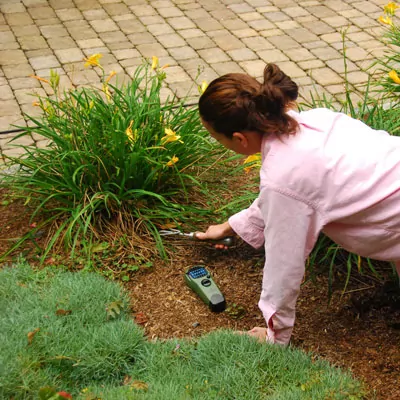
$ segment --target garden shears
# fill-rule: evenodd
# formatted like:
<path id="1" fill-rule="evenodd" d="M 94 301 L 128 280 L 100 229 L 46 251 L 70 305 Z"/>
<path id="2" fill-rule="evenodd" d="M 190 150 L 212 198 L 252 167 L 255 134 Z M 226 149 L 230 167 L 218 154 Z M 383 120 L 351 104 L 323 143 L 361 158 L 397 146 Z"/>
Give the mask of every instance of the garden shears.
<path id="1" fill-rule="evenodd" d="M 196 232 L 184 233 L 177 229 L 169 229 L 165 230 L 160 230 L 159 232 L 160 236 L 169 236 L 173 235 L 182 236 L 190 238 L 194 240 L 199 240 L 196 235 Z M 213 240 L 209 239 L 210 240 L 203 240 L 206 242 L 214 244 L 221 244 L 228 247 L 232 247 L 234 244 L 234 238 L 232 237 L 225 237 L 225 238 Z"/>

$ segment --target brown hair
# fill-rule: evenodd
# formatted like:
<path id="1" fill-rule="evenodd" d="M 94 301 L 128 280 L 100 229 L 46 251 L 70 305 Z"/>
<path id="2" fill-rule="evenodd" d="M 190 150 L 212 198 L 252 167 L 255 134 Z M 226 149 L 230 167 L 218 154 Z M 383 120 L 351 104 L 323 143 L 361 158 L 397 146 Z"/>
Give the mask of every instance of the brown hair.
<path id="1" fill-rule="evenodd" d="M 200 98 L 199 103 L 199 110 L 201 118 L 210 125 L 218 133 L 231 137 L 234 132 L 255 131 L 265 134 L 295 134 L 298 127 L 297 121 L 286 113 L 288 106 L 298 98 L 298 86 L 276 64 L 267 64 L 264 70 L 264 83 L 260 83 L 254 78 L 246 74 L 234 73 L 226 74 L 212 81 Z"/>

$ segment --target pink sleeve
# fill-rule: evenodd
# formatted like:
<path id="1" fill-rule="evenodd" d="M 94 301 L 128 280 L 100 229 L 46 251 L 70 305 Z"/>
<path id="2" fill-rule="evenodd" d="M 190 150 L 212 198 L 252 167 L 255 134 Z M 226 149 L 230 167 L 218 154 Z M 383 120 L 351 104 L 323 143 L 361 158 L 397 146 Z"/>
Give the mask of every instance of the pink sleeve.
<path id="1" fill-rule="evenodd" d="M 260 193 L 259 204 L 265 223 L 265 262 L 261 295 L 259 305 L 267 324 L 268 334 L 268 341 L 280 344 L 289 344 L 295 320 L 295 307 L 305 269 L 305 261 L 313 247 L 323 226 L 320 214 L 308 204 L 267 188 Z"/>
<path id="2" fill-rule="evenodd" d="M 248 243 L 255 248 L 259 248 L 263 245 L 264 241 L 264 222 L 258 203 L 259 199 L 257 198 L 251 205 L 250 207 L 230 217 L 228 221 L 232 229 L 244 240 Z"/>

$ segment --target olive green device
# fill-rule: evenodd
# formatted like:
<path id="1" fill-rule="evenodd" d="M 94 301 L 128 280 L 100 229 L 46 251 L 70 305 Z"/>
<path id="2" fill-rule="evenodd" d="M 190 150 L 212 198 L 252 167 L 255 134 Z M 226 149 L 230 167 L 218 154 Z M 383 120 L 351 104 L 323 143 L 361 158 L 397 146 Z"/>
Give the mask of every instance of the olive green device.
<path id="1" fill-rule="evenodd" d="M 185 280 L 187 284 L 209 307 L 211 311 L 216 312 L 221 312 L 225 310 L 226 306 L 226 302 L 224 297 L 218 287 L 213 280 L 210 273 L 208 271 L 204 266 L 193 266 L 186 271 L 185 276 Z"/>

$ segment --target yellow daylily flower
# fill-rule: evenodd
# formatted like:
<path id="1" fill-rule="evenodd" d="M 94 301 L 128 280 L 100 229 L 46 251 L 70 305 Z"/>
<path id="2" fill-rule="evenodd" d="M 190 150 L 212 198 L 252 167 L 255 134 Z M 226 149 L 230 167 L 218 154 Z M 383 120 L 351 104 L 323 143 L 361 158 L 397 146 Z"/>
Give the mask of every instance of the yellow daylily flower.
<path id="1" fill-rule="evenodd" d="M 133 143 L 135 143 L 137 138 L 137 129 L 134 130 L 136 131 L 132 131 L 132 126 L 134 122 L 132 119 L 128 127 L 125 132 L 129 140 Z"/>
<path id="2" fill-rule="evenodd" d="M 86 67 L 92 66 L 96 66 L 101 67 L 100 62 L 99 64 L 99 59 L 103 57 L 103 55 L 99 53 L 95 53 L 89 57 L 84 59 L 86 61 L 84 65 Z"/>
<path id="3" fill-rule="evenodd" d="M 46 79 L 40 77 L 32 74 L 32 75 L 29 76 L 31 77 L 38 80 L 39 81 L 49 84 L 50 84 L 50 81 Z"/>
<path id="4" fill-rule="evenodd" d="M 258 160 L 258 163 L 261 159 L 261 155 L 260 153 L 256 153 L 256 154 L 251 155 L 246 158 L 243 163 L 245 164 L 253 162 L 257 162 Z"/>
<path id="5" fill-rule="evenodd" d="M 385 6 L 383 8 L 385 13 L 389 15 L 393 15 L 395 14 L 395 10 L 400 7 L 394 2 L 390 2 Z"/>
<path id="6" fill-rule="evenodd" d="M 165 128 L 165 134 L 168 135 L 176 135 L 176 131 L 175 133 L 172 129 L 168 128 Z"/>
<path id="7" fill-rule="evenodd" d="M 160 69 L 161 70 L 163 70 L 171 66 L 169 65 L 171 64 L 166 63 L 168 64 L 163 65 Z"/>
<path id="8" fill-rule="evenodd" d="M 389 78 L 391 78 L 393 82 L 398 83 L 396 84 L 400 84 L 400 78 L 395 70 L 391 70 L 388 75 L 389 75 Z"/>
<path id="9" fill-rule="evenodd" d="M 260 153 L 256 153 L 247 157 L 244 161 L 243 164 L 247 164 L 251 163 L 253 164 L 249 166 L 244 168 L 245 173 L 249 173 L 252 168 L 259 167 L 261 166 L 261 155 Z"/>
<path id="10" fill-rule="evenodd" d="M 172 160 L 168 161 L 166 165 L 167 167 L 171 167 L 175 165 L 179 160 L 179 158 L 174 155 L 171 159 Z"/>
<path id="11" fill-rule="evenodd" d="M 391 25 L 392 26 L 393 24 L 392 19 L 390 17 L 386 16 L 387 17 L 381 16 L 378 19 L 378 21 L 382 23 L 387 25 Z"/>
<path id="12" fill-rule="evenodd" d="M 151 68 L 152 70 L 156 70 L 159 64 L 159 60 L 158 57 L 154 56 L 152 58 L 152 64 Z"/>
<path id="13" fill-rule="evenodd" d="M 108 83 L 109 83 L 110 79 L 117 74 L 116 71 L 111 71 L 109 75 L 106 79 L 105 82 Z"/>
<path id="14" fill-rule="evenodd" d="M 32 104 L 32 106 L 39 107 L 42 105 L 37 101 L 33 101 Z"/>
<path id="15" fill-rule="evenodd" d="M 208 87 L 208 83 L 205 81 L 203 81 L 198 87 L 200 94 L 203 94 L 207 88 Z"/>
<path id="16" fill-rule="evenodd" d="M 103 84 L 103 91 L 105 94 L 108 101 L 112 100 L 111 99 L 111 94 L 110 92 L 107 84 Z"/>
<path id="17" fill-rule="evenodd" d="M 180 140 L 181 136 L 176 134 L 177 133 L 167 127 L 165 130 L 165 131 L 165 136 L 161 138 L 161 139 L 162 144 L 171 143 L 169 142 L 179 141 L 181 144 L 184 141 Z"/>

